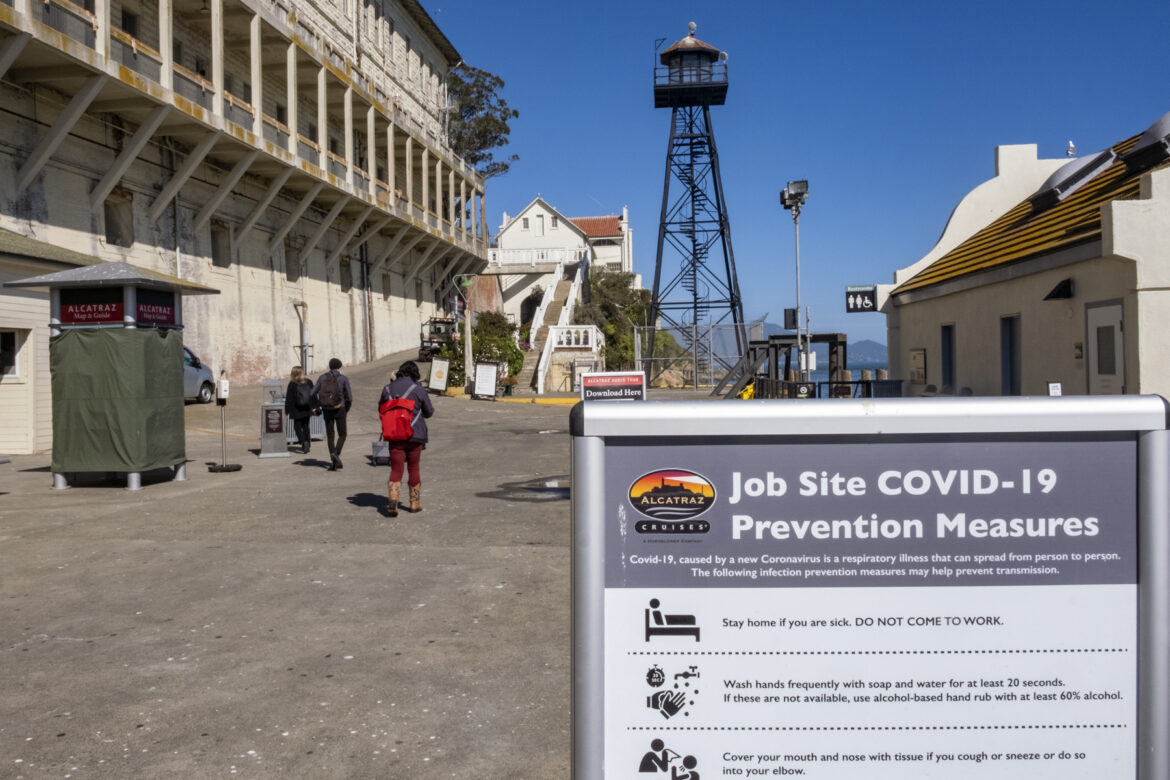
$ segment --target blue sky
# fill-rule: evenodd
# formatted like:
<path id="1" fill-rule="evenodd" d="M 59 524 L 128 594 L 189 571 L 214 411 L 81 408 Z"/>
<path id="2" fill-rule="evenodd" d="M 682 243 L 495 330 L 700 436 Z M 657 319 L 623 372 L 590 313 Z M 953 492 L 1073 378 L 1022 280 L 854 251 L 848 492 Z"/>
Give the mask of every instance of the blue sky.
<path id="1" fill-rule="evenodd" d="M 728 52 L 729 88 L 726 105 L 711 109 L 746 317 L 782 322 L 782 309 L 795 305 L 793 224 L 777 197 L 787 180 L 809 179 L 810 197 L 801 216 L 801 300 L 811 310 L 812 330 L 886 342 L 884 319 L 880 314 L 845 314 L 845 285 L 891 282 L 893 270 L 909 265 L 933 247 L 958 199 L 993 174 L 995 145 L 1036 142 L 1041 157 L 1062 157 L 1070 139 L 1083 156 L 1147 128 L 1170 108 L 1166 52 L 1170 35 L 1170 1 L 1115 0 L 1109 3 L 983 0 L 977 3 L 919 2 L 675 2 L 651 1 L 567 3 L 431 0 L 425 6 L 467 62 L 505 79 L 504 98 L 521 113 L 512 123 L 511 143 L 501 151 L 521 157 L 508 174 L 487 181 L 488 224 L 495 234 L 504 211 L 515 214 L 539 194 L 568 217 L 619 213 L 627 205 L 634 229 L 635 270 L 652 284 L 670 110 L 652 108 L 654 41 L 665 37 L 668 45 L 685 36 L 689 20 L 698 23 L 697 37 Z"/>

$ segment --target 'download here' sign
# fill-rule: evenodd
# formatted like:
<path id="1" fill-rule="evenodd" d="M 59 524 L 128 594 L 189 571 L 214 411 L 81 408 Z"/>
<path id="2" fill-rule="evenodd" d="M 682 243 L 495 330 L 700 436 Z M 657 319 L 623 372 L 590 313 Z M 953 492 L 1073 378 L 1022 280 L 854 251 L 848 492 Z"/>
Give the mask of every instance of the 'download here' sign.
<path id="1" fill-rule="evenodd" d="M 1143 597 L 1139 557 L 1150 549 L 1150 506 L 1164 505 L 1165 475 L 1153 472 L 1166 453 L 1165 406 L 1159 398 L 1071 399 L 926 399 L 727 404 L 583 405 L 574 412 L 575 694 L 575 768 L 579 777 L 718 777 L 901 778 L 912 776 L 980 778 L 1150 778 L 1165 745 L 1143 752 L 1136 747 L 1158 715 L 1141 709 L 1152 688 L 1143 682 L 1143 656 L 1166 657 L 1165 646 L 1151 653 L 1139 628 L 1141 609 L 1165 625 L 1166 611 Z"/>

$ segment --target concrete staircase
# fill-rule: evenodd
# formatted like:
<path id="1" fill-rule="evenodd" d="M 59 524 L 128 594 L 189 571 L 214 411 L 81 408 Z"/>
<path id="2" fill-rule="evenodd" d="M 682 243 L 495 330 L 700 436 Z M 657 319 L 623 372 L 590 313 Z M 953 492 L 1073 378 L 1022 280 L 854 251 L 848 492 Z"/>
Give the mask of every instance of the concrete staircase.
<path id="1" fill-rule="evenodd" d="M 550 326 L 556 325 L 565 306 L 572 283 L 571 279 L 562 278 L 556 285 L 553 298 L 546 310 L 544 321 L 538 326 L 534 324 L 531 340 L 532 347 L 525 355 L 523 366 L 517 377 L 516 391 L 520 393 L 534 394 L 537 385 L 535 373 L 547 340 Z M 576 265 L 565 269 L 565 275 L 576 274 Z"/>

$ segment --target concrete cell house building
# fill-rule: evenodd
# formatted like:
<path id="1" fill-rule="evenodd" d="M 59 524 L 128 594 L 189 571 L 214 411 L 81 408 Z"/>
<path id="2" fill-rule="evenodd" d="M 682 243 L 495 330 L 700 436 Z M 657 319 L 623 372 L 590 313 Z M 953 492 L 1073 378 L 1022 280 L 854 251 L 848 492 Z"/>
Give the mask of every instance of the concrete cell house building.
<path id="1" fill-rule="evenodd" d="M 897 272 L 882 309 L 887 317 L 891 375 L 904 380 L 907 394 L 1011 395 L 1156 393 L 1170 396 L 1170 176 L 1170 114 L 1166 114 L 1146 130 L 1095 153 L 1073 159 L 1037 161 L 1034 147 L 1001 147 L 997 152 L 997 176 L 973 190 L 959 203 L 938 245 L 918 262 Z"/>
<path id="2" fill-rule="evenodd" d="M 488 261 L 483 178 L 450 150 L 444 135 L 448 73 L 462 57 L 417 0 L 46 0 L 0 0 L 0 284 L 91 263 L 122 261 L 220 291 L 184 302 L 184 342 L 202 359 L 237 383 L 284 376 L 302 357 L 317 372 L 332 355 L 352 364 L 416 346 L 420 324 L 443 309 L 458 275 L 479 272 Z M 32 452 L 49 448 L 48 295 L 36 290 L 0 288 L 0 414 L 0 453 Z"/>
<path id="3" fill-rule="evenodd" d="M 602 346 L 594 329 L 572 325 L 573 309 L 588 292 L 588 278 L 591 271 L 633 272 L 633 236 L 627 208 L 619 215 L 568 218 L 538 196 L 513 218 L 504 212 L 495 247 L 490 250 L 484 276 L 494 278 L 500 310 L 519 326 L 532 324 L 529 338 L 532 347 L 519 381 L 526 387 L 564 389 L 566 374 L 559 370 L 551 383 L 547 372 L 565 364 L 573 359 L 597 361 Z M 554 353 L 590 353 L 586 356 L 565 354 L 554 357 Z"/>

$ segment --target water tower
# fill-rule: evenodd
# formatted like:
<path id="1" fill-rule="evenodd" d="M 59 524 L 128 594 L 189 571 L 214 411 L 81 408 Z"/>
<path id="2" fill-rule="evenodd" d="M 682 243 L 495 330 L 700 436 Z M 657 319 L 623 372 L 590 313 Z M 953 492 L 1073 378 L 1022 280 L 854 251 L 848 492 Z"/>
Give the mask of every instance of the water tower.
<path id="1" fill-rule="evenodd" d="M 691 22 L 688 35 L 662 52 L 654 72 L 654 107 L 672 109 L 652 299 L 652 323 L 667 329 L 698 361 L 730 368 L 746 348 L 744 318 L 709 106 L 724 104 L 728 86 L 726 54 L 693 36 L 697 25 Z M 714 339 L 709 332 L 714 325 L 730 325 L 735 339 L 735 356 L 712 354 L 713 341 L 723 341 L 725 353 L 731 344 L 726 338 Z M 650 357 L 654 351 L 653 338 L 650 344 Z"/>

